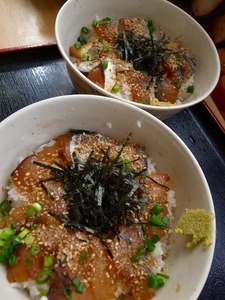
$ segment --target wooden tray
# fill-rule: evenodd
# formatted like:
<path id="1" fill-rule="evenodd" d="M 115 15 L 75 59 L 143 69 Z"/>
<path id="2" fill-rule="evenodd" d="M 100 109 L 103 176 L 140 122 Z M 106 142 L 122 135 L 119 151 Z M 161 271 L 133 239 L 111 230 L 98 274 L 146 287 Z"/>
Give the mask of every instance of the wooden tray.
<path id="1" fill-rule="evenodd" d="M 0 9 L 1 13 L 0 24 L 0 52 L 2 52 L 24 48 L 46 45 L 55 43 L 55 39 L 54 28 L 56 15 L 61 7 L 66 1 L 64 0 L 0 0 Z"/>

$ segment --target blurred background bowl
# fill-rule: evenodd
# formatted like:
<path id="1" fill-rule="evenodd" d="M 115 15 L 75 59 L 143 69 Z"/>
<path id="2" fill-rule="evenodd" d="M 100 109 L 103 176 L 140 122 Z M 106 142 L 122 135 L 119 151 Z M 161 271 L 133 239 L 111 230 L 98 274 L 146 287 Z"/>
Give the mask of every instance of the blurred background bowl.
<path id="1" fill-rule="evenodd" d="M 162 0 L 129 0 L 112 0 L 105 1 L 99 0 L 68 0 L 61 8 L 56 18 L 55 29 L 56 38 L 58 47 L 66 63 L 70 77 L 78 93 L 99 94 L 113 97 L 119 100 L 132 103 L 134 105 L 146 110 L 156 116 L 162 119 L 198 103 L 206 98 L 213 90 L 219 78 L 220 70 L 219 58 L 215 47 L 209 36 L 205 31 L 192 17 L 182 10 L 168 1 Z M 195 89 L 193 94 L 181 104 L 176 105 L 160 106 L 147 105 L 126 100 L 108 92 L 91 81 L 75 67 L 69 56 L 69 49 L 75 42 L 80 34 L 80 31 L 83 26 L 88 26 L 96 15 L 101 19 L 107 17 L 115 20 L 124 17 L 141 17 L 152 20 L 157 28 L 161 28 L 165 34 L 173 39 L 179 38 L 183 46 L 190 50 L 196 60 L 197 67 L 194 78 L 194 83 Z"/>
<path id="2" fill-rule="evenodd" d="M 161 121 L 147 112 L 129 103 L 106 97 L 90 95 L 72 95 L 53 98 L 35 103 L 16 112 L 0 123 L 0 138 L 3 142 L 0 148 L 1 165 L 0 172 L 0 200 L 5 199 L 4 191 L 11 173 L 17 166 L 20 158 L 31 154 L 33 150 L 71 129 L 95 131 L 103 135 L 121 139 L 126 138 L 129 131 L 133 133 L 132 140 L 146 146 L 146 153 L 155 161 L 158 172 L 167 172 L 171 178 L 171 188 L 176 192 L 177 205 L 174 215 L 174 226 L 185 208 L 202 208 L 214 214 L 214 206 L 206 179 L 198 163 L 190 151 L 177 135 Z M 209 273 L 213 257 L 215 244 L 215 219 L 212 224 L 212 244 L 206 251 L 200 244 L 194 249 L 187 249 L 185 245 L 187 241 L 186 237 L 177 236 L 173 231 L 171 238 L 171 248 L 167 263 L 170 278 L 162 289 L 158 290 L 154 299 L 159 300 L 169 299 L 184 300 L 197 300 Z M 6 278 L 5 269 L 0 265 L 0 287 L 2 299 L 9 299 L 25 300 L 29 297 L 16 289 L 11 288 Z"/>

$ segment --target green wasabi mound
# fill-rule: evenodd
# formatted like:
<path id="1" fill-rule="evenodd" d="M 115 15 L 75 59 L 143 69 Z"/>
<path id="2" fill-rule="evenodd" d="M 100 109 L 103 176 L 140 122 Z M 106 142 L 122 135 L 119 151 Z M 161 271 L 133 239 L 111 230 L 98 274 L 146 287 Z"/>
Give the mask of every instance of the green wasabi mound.
<path id="1" fill-rule="evenodd" d="M 203 243 L 203 248 L 206 249 L 211 245 L 212 221 L 213 217 L 212 214 L 203 209 L 185 209 L 181 216 L 175 229 L 175 233 L 182 235 L 188 235 L 192 236 L 192 240 L 188 242 L 187 242 L 186 246 L 187 248 L 191 248 L 195 246 L 202 241 Z"/>

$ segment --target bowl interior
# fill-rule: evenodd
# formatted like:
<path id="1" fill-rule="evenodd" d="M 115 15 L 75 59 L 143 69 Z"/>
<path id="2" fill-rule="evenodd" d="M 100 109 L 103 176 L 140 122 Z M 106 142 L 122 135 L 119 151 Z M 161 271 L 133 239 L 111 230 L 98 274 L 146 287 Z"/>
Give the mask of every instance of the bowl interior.
<path id="1" fill-rule="evenodd" d="M 74 72 L 73 76 L 77 76 L 84 81 L 95 90 L 105 95 L 121 99 L 115 95 L 110 93 L 99 87 L 88 79 L 75 68 L 69 57 L 68 51 L 70 46 L 73 45 L 80 33 L 81 26 L 89 26 L 96 15 L 101 18 L 108 17 L 115 19 L 123 17 L 143 17 L 148 19 L 152 19 L 158 29 L 161 28 L 164 33 L 173 39 L 179 38 L 184 47 L 188 47 L 196 59 L 197 67 L 195 77 L 195 91 L 187 101 L 179 105 L 169 107 L 170 111 L 176 111 L 199 102 L 207 97 L 215 87 L 219 77 L 220 68 L 218 55 L 215 47 L 208 35 L 200 25 L 188 14 L 176 6 L 165 0 L 135 0 L 129 1 L 129 6 L 126 0 L 101 1 L 79 0 L 69 0 L 64 5 L 59 12 L 56 20 L 55 29 L 57 42 L 60 52 L 68 64 L 70 69 Z M 135 103 L 131 103 L 148 110 L 161 111 L 168 110 L 168 107 L 160 107 Z"/>
<path id="2" fill-rule="evenodd" d="M 132 105 L 112 99 L 100 96 L 86 95 L 71 95 L 45 100 L 29 106 L 17 112 L 9 117 L 0 124 L 0 139 L 6 141 L 0 148 L 1 165 L 0 172 L 1 199 L 4 199 L 3 187 L 7 184 L 9 175 L 18 164 L 18 160 L 28 155 L 36 148 L 70 129 L 81 129 L 95 131 L 112 137 L 124 139 L 129 132 L 133 132 L 133 139 L 147 147 L 147 151 L 155 162 L 158 171 L 167 172 L 171 177 L 171 188 L 176 191 L 177 207 L 175 213 L 175 225 L 184 208 L 203 208 L 214 213 L 214 207 L 206 180 L 197 162 L 187 147 L 166 125 L 150 114 Z M 203 250 L 201 244 L 191 251 L 185 248 L 186 239 L 172 233 L 170 254 L 168 258 L 168 262 L 170 279 L 166 282 L 166 286 L 158 291 L 155 299 L 197 299 L 208 275 L 212 261 L 215 243 L 215 219 L 213 225 L 213 243 L 208 250 Z M 13 299 L 28 299 L 26 295 L 14 289 L 10 288 L 5 277 L 5 270 L 1 265 L 0 270 L 0 287 L 4 300 L 11 294 Z"/>

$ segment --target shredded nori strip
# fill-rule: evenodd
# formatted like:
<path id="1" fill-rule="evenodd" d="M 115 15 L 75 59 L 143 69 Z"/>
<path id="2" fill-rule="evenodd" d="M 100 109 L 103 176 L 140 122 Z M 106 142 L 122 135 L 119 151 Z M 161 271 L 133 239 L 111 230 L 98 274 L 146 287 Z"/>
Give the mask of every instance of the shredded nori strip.
<path id="1" fill-rule="evenodd" d="M 110 159 L 108 151 L 101 149 L 104 158 L 99 159 L 93 158 L 94 150 L 90 153 L 86 161 L 81 161 L 73 151 L 73 165 L 62 165 L 55 161 L 55 167 L 36 161 L 32 162 L 39 166 L 50 170 L 51 177 L 40 181 L 40 185 L 49 197 L 54 200 L 51 194 L 46 188 L 44 183 L 48 181 L 57 181 L 65 183 L 62 195 L 67 204 L 67 214 L 63 215 L 50 214 L 63 223 L 66 228 L 90 233 L 98 237 L 104 246 L 111 258 L 112 254 L 105 244 L 104 239 L 109 238 L 120 237 L 120 228 L 121 224 L 129 225 L 134 224 L 134 219 L 139 220 L 140 208 L 146 204 L 148 200 L 142 195 L 146 195 L 145 189 L 139 182 L 138 178 L 144 177 L 148 176 L 147 168 L 145 167 L 139 171 L 130 168 L 130 164 L 137 160 L 127 162 L 122 159 L 121 155 L 132 134 L 129 134 L 115 157 Z M 131 212 L 135 217 L 130 218 Z M 136 224 L 141 224 L 141 222 L 136 222 Z"/>
<path id="2" fill-rule="evenodd" d="M 159 39 L 155 40 L 152 33 L 150 33 L 150 37 L 147 37 L 135 34 L 134 32 L 126 32 L 122 31 L 118 36 L 116 40 L 114 45 L 114 49 L 118 52 L 120 58 L 129 62 L 131 62 L 136 70 L 146 71 L 149 76 L 161 76 L 160 63 L 162 62 L 166 55 L 173 53 L 172 50 L 168 49 L 167 45 L 170 41 L 170 39 L 165 37 L 165 34 L 161 34 Z"/>

